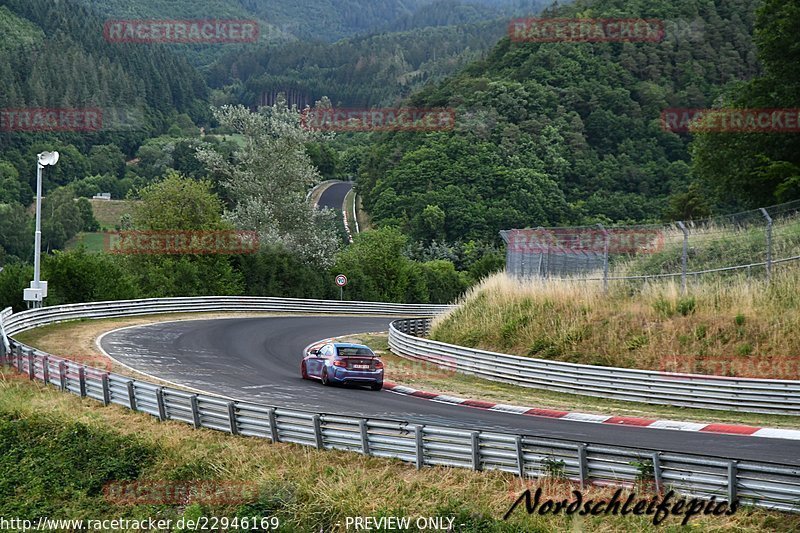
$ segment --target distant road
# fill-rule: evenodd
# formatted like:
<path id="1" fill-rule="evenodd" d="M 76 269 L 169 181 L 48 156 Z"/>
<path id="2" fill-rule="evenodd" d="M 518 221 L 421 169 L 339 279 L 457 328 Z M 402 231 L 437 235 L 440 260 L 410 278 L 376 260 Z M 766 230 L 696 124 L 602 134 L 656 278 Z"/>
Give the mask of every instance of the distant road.
<path id="1" fill-rule="evenodd" d="M 325 189 L 317 203 L 318 207 L 325 207 L 338 210 L 343 210 L 344 199 L 347 194 L 353 187 L 353 182 L 339 182 L 331 185 Z"/>

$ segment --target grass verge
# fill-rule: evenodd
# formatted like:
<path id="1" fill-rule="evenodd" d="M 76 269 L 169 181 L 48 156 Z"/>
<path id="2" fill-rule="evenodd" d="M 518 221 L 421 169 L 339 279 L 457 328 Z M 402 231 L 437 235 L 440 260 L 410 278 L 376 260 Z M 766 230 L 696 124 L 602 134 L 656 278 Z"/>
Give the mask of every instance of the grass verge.
<path id="1" fill-rule="evenodd" d="M 800 337 L 796 333 L 800 327 L 800 294 L 796 289 L 800 281 L 800 268 L 786 267 L 774 273 L 772 282 L 731 279 L 700 282 L 691 286 L 686 295 L 682 295 L 679 284 L 671 281 L 644 284 L 637 287 L 612 285 L 607 293 L 596 283 L 534 279 L 516 280 L 501 274 L 488 278 L 467 293 L 460 307 L 434 321 L 431 339 L 522 356 L 587 364 L 680 372 L 793 380 L 800 379 Z"/>

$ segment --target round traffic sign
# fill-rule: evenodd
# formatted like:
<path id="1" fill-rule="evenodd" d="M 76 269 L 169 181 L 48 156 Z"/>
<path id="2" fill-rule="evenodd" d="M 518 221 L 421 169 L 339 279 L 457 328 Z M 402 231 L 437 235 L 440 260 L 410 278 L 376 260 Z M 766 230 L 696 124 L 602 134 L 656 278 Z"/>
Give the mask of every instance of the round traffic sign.
<path id="1" fill-rule="evenodd" d="M 343 287 L 348 284 L 348 280 L 346 276 L 342 274 L 338 275 L 337 274 L 335 281 L 338 286 Z"/>

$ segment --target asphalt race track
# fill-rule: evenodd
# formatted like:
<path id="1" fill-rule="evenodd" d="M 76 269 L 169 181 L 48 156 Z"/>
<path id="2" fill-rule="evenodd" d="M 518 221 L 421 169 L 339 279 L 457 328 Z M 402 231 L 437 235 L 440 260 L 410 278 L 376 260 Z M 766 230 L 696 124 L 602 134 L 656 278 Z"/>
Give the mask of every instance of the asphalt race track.
<path id="1" fill-rule="evenodd" d="M 353 182 L 339 182 L 331 185 L 323 191 L 317 204 L 321 208 L 325 207 L 342 211 L 341 210 L 346 196 L 353 186 Z"/>
<path id="2" fill-rule="evenodd" d="M 447 426 L 510 432 L 575 441 L 643 447 L 655 450 L 703 454 L 742 460 L 772 461 L 783 464 L 800 465 L 800 441 L 607 425 L 518 415 L 435 402 L 385 391 L 376 392 L 365 388 L 325 387 L 318 382 L 302 380 L 299 368 L 302 350 L 317 340 L 340 335 L 387 330 L 391 318 L 318 316 L 288 317 L 276 317 L 196 320 L 155 324 L 117 330 L 107 334 L 100 341 L 102 348 L 118 361 L 134 369 L 168 381 L 237 399 L 314 412 L 368 416 Z"/>

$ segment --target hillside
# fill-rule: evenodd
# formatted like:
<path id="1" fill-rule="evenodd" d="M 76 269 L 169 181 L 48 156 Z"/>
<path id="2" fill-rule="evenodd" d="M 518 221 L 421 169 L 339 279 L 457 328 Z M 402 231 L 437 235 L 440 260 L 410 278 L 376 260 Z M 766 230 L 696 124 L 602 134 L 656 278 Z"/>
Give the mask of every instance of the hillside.
<path id="1" fill-rule="evenodd" d="M 126 0 L 81 0 L 84 4 L 92 6 L 105 16 L 123 17 L 194 18 L 255 18 L 265 26 L 262 32 L 270 40 L 285 38 L 313 41 L 333 42 L 346 37 L 379 31 L 393 31 L 434 26 L 473 23 L 511 14 L 537 11 L 536 7 L 544 4 L 538 0 L 299 0 L 289 3 L 279 0 L 144 0 L 133 2 Z"/>
<path id="2" fill-rule="evenodd" d="M 116 46 L 106 42 L 102 35 L 103 20 L 71 0 L 56 4 L 48 0 L 0 0 L 0 26 L 14 26 L 12 30 L 0 37 L 5 53 L 0 54 L 0 108 L 42 107 L 55 108 L 73 108 L 92 107 L 140 110 L 147 119 L 138 127 L 145 129 L 159 123 L 162 114 L 185 112 L 199 118 L 206 114 L 201 102 L 207 97 L 205 83 L 185 59 L 166 50 Z M 0 147 L 11 141 L 10 136 L 0 133 Z"/>
<path id="3" fill-rule="evenodd" d="M 663 131 L 660 122 L 661 110 L 670 107 L 707 107 L 728 83 L 757 75 L 759 68 L 752 37 L 756 5 L 740 0 L 684 0 L 668 3 L 627 3 L 624 8 L 612 0 L 598 0 L 547 10 L 546 17 L 606 16 L 658 18 L 665 21 L 666 37 L 662 42 L 626 43 L 556 43 L 512 42 L 506 37 L 486 57 L 438 85 L 428 87 L 408 100 L 412 107 L 453 107 L 458 111 L 455 131 L 424 135 L 412 133 L 387 134 L 373 146 L 360 169 L 358 184 L 366 208 L 378 223 L 398 225 L 418 239 L 469 239 L 496 240 L 499 229 L 581 223 L 661 220 L 671 195 L 685 191 L 692 179 L 690 169 L 689 136 Z M 422 218 L 426 208 L 438 215 Z"/>
<path id="4" fill-rule="evenodd" d="M 478 59 L 500 39 L 506 30 L 507 21 L 495 19 L 481 24 L 433 27 L 344 39 L 332 44 L 317 42 L 293 42 L 228 53 L 208 69 L 207 78 L 211 87 L 220 89 L 227 101 L 243 103 L 250 106 L 271 105 L 280 91 L 286 94 L 290 102 L 299 106 L 312 105 L 326 95 L 335 105 L 350 107 L 389 106 L 429 82 L 439 80 Z"/>

